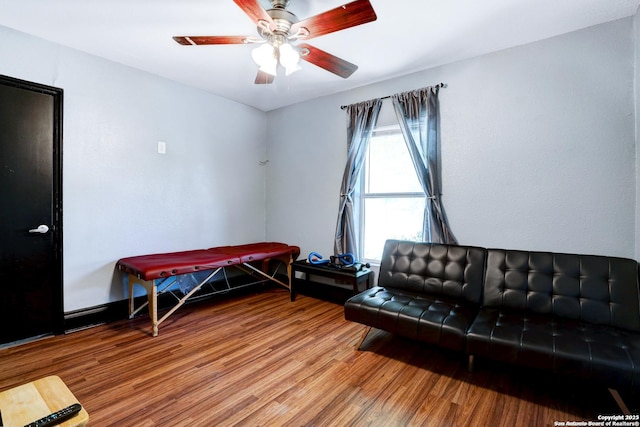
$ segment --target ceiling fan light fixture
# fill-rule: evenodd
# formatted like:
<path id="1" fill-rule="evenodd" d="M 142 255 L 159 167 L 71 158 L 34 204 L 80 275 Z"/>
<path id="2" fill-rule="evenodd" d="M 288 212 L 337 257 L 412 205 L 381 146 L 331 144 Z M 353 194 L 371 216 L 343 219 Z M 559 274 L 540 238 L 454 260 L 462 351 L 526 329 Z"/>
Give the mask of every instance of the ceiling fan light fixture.
<path id="1" fill-rule="evenodd" d="M 271 75 L 275 76 L 277 73 L 277 65 L 278 63 L 277 54 L 274 47 L 270 43 L 266 43 L 252 50 L 252 58 L 257 65 L 258 65 L 260 70 Z"/>
<path id="2" fill-rule="evenodd" d="M 280 46 L 279 51 L 279 60 L 281 65 L 285 68 L 287 76 L 301 69 L 300 65 L 299 67 L 300 56 L 299 52 L 292 47 L 289 43 L 285 43 Z"/>
<path id="3" fill-rule="evenodd" d="M 247 36 L 173 36 L 174 40 L 181 45 L 187 46 L 204 45 L 218 45 L 262 43 L 263 45 L 253 50 L 251 54 L 260 69 L 254 83 L 259 84 L 268 84 L 272 83 L 280 65 L 286 70 L 286 74 L 289 75 L 300 69 L 299 63 L 301 59 L 343 78 L 347 78 L 357 70 L 357 66 L 332 54 L 304 43 L 294 46 L 290 44 L 301 39 L 305 41 L 314 38 L 371 22 L 376 20 L 377 16 L 369 0 L 352 0 L 348 3 L 307 18 L 300 21 L 288 8 L 290 0 L 232 0 L 256 24 L 259 37 Z M 267 9 L 262 5 L 268 1 L 272 6 Z"/>

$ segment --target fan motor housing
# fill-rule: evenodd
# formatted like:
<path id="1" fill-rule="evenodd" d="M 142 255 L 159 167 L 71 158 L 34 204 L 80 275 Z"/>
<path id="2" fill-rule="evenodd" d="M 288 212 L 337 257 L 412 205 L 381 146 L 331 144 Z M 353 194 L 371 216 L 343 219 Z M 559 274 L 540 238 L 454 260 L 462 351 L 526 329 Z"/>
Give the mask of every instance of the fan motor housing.
<path id="1" fill-rule="evenodd" d="M 274 8 L 266 11 L 267 13 L 272 19 L 275 25 L 274 33 L 279 34 L 288 35 L 290 29 L 293 24 L 299 22 L 298 18 L 292 13 L 284 9 Z"/>

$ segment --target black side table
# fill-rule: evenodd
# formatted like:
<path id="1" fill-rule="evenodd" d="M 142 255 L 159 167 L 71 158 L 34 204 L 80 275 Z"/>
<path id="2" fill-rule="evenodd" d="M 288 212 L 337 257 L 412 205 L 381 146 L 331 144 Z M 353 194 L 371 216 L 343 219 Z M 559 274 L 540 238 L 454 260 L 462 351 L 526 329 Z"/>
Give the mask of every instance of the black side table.
<path id="1" fill-rule="evenodd" d="M 352 290 L 351 296 L 371 287 L 373 278 L 373 271 L 366 268 L 360 271 L 352 271 L 329 266 L 326 264 L 312 264 L 305 260 L 300 260 L 292 263 L 291 268 L 292 281 L 291 282 L 291 301 L 294 301 L 296 296 L 296 287 L 304 283 L 307 287 L 312 284 L 315 286 L 338 286 L 342 284 L 351 286 Z M 335 285 L 328 283 L 312 281 L 310 276 L 317 276 L 334 279 Z M 298 279 L 296 272 L 300 272 L 303 277 Z"/>

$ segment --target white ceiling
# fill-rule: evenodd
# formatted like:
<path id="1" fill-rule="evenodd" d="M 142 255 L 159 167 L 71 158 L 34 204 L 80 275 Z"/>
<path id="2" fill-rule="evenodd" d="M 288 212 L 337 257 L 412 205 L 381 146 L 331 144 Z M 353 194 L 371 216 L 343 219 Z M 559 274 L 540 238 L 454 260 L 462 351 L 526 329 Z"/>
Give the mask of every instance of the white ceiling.
<path id="1" fill-rule="evenodd" d="M 272 85 L 254 85 L 257 68 L 251 58 L 252 45 L 181 46 L 171 39 L 175 35 L 257 35 L 255 26 L 233 0 L 0 0 L 0 25 L 11 28 L 171 79 L 266 111 L 321 96 L 349 89 L 510 47 L 520 45 L 635 14 L 640 0 L 370 0 L 378 17 L 377 21 L 309 40 L 310 44 L 358 65 L 359 69 L 349 79 L 343 79 L 304 61 L 302 70 L 288 77 L 278 76 Z M 291 0 L 289 8 L 301 20 L 341 5 L 349 0 Z M 269 0 L 260 0 L 265 8 L 269 8 Z"/>

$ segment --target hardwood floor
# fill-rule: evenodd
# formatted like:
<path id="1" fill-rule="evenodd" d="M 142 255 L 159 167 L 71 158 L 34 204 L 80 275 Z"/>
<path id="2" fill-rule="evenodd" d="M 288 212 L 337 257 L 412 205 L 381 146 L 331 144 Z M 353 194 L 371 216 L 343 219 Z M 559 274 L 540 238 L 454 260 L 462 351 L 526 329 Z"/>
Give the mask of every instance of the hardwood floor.
<path id="1" fill-rule="evenodd" d="M 302 295 L 291 303 L 287 291 L 273 288 L 254 294 L 235 296 L 184 306 L 163 323 L 158 338 L 150 337 L 150 321 L 144 316 L 0 350 L 0 391 L 49 375 L 59 375 L 88 411 L 91 426 L 290 426 L 399 425 L 460 426 L 553 426 L 555 421 L 595 420 L 598 414 L 619 413 L 606 390 L 586 386 L 560 378 L 519 371 L 479 361 L 473 374 L 467 371 L 465 357 L 395 337 L 380 331 L 370 333 L 360 352 L 353 347 L 361 337 L 364 326 L 343 320 L 343 306 Z"/>

